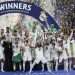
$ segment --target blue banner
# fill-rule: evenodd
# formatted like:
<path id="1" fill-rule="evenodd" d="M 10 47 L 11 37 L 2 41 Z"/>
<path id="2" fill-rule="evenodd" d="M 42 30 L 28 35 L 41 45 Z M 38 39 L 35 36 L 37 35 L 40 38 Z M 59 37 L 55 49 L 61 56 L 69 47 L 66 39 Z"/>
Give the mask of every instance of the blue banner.
<path id="1" fill-rule="evenodd" d="M 1 2 L 0 5 L 0 15 L 3 15 L 9 13 L 20 13 L 25 14 L 31 16 L 36 19 L 41 23 L 42 23 L 43 26 L 48 29 L 51 25 L 54 25 L 54 29 L 55 27 L 58 31 L 59 27 L 58 25 L 51 16 L 45 11 L 41 8 L 37 6 L 34 4 L 28 3 L 21 1 L 4 1 L 6 2 Z"/>

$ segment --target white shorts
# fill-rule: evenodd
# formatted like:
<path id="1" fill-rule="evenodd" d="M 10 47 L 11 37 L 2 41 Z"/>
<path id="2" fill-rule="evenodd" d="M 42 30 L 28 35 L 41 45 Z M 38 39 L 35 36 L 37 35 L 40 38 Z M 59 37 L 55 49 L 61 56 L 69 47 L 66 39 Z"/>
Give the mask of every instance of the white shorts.
<path id="1" fill-rule="evenodd" d="M 54 60 L 58 60 L 58 55 L 54 54 L 56 55 L 51 56 L 51 59 Z"/>
<path id="2" fill-rule="evenodd" d="M 32 57 L 30 52 L 25 52 L 23 56 L 23 61 L 32 61 Z"/>
<path id="3" fill-rule="evenodd" d="M 41 48 L 40 52 L 38 47 L 36 50 L 35 48 L 35 57 L 36 55 L 34 62 L 36 62 L 38 65 L 39 62 L 46 63 L 47 61 L 43 54 L 43 48 Z"/>
<path id="4" fill-rule="evenodd" d="M 51 61 L 54 60 L 58 60 L 58 54 L 56 52 L 52 52 L 54 53 L 51 53 L 50 57 Z"/>
<path id="5" fill-rule="evenodd" d="M 50 61 L 51 60 L 50 56 L 50 52 L 45 52 L 45 57 L 47 61 Z"/>
<path id="6" fill-rule="evenodd" d="M 66 55 L 66 51 L 62 51 L 64 52 L 60 55 L 59 59 L 59 63 L 63 62 L 61 61 L 63 60 L 67 60 L 68 58 L 67 53 Z"/>
<path id="7" fill-rule="evenodd" d="M 40 63 L 38 62 L 42 62 L 43 64 L 47 63 L 47 59 L 46 61 L 45 57 L 41 57 L 43 58 L 37 58 L 33 61 L 38 64 Z"/>

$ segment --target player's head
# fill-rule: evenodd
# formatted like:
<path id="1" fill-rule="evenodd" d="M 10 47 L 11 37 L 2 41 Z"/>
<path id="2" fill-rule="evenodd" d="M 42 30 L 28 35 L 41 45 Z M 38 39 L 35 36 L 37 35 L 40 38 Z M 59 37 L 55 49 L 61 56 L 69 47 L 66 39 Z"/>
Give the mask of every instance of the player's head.
<path id="1" fill-rule="evenodd" d="M 17 36 L 17 31 L 15 29 L 13 32 L 14 37 L 15 36 Z"/>
<path id="2" fill-rule="evenodd" d="M 8 27 L 6 27 L 6 33 L 9 33 L 10 32 L 10 28 Z"/>

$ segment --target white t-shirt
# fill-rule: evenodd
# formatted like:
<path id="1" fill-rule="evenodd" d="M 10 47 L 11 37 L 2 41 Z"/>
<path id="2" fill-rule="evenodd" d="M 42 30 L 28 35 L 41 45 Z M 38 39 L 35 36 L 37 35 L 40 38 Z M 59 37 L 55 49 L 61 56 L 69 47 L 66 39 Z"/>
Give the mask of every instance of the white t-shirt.
<path id="1" fill-rule="evenodd" d="M 11 31 L 10 33 L 6 34 L 8 33 L 5 34 L 6 41 L 11 41 L 12 35 Z"/>
<path id="2" fill-rule="evenodd" d="M 36 48 L 35 50 L 36 58 L 42 58 L 43 56 L 43 48 L 41 46 L 40 48 Z"/>

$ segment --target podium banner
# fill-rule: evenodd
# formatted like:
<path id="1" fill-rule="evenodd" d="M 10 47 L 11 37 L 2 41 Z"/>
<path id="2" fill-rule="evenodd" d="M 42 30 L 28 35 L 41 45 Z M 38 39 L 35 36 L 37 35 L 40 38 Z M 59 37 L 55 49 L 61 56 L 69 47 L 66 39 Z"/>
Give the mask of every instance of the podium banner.
<path id="1" fill-rule="evenodd" d="M 0 5 L 0 15 L 2 15 L 10 13 L 20 13 L 31 16 L 36 19 L 41 23 L 42 23 L 43 26 L 48 29 L 51 25 L 54 25 L 54 29 L 55 27 L 58 31 L 59 27 L 58 25 L 53 18 L 50 16 L 52 15 L 50 15 L 45 11 L 41 8 L 32 3 L 29 3 L 21 1 L 4 1 L 6 2 L 1 2 Z"/>

